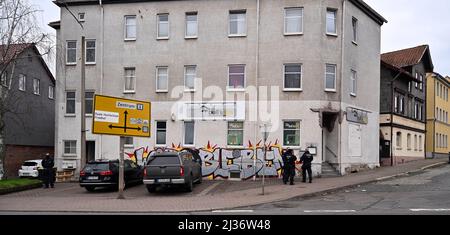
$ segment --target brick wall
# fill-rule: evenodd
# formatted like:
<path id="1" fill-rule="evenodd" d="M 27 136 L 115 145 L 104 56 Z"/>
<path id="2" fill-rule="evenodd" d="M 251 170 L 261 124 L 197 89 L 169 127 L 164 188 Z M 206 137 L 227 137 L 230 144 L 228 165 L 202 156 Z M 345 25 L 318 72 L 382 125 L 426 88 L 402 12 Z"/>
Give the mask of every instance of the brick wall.
<path id="1" fill-rule="evenodd" d="M 7 169 L 7 177 L 18 177 L 18 172 L 23 162 L 27 160 L 42 159 L 47 152 L 53 155 L 54 151 L 54 147 L 27 146 L 13 145 L 7 145 L 6 150 L 5 169 Z"/>

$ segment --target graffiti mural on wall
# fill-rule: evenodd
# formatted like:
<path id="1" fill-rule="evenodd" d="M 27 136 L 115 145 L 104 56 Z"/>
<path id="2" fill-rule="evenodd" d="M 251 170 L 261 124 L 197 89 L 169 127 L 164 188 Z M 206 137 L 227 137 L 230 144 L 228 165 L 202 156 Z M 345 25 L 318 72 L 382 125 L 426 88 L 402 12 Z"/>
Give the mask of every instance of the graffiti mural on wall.
<path id="1" fill-rule="evenodd" d="M 221 178 L 226 179 L 233 177 L 244 179 L 249 179 L 255 176 L 261 176 L 263 175 L 271 177 L 280 177 L 283 163 L 281 158 L 282 152 L 282 147 L 277 140 L 272 144 L 271 142 L 266 145 L 267 151 L 266 156 L 264 156 L 264 146 L 261 146 L 261 141 L 255 146 L 249 141 L 247 147 L 239 148 L 224 148 L 211 145 L 210 142 L 204 147 L 198 149 L 200 157 L 202 161 L 202 171 L 203 177 L 207 177 L 211 179 Z M 183 149 L 180 145 L 176 146 L 172 143 L 172 148 L 155 148 L 149 151 L 148 147 L 142 147 L 137 149 L 132 153 L 126 153 L 129 158 L 140 165 L 144 165 L 148 157 L 157 152 L 166 151 L 182 151 Z"/>

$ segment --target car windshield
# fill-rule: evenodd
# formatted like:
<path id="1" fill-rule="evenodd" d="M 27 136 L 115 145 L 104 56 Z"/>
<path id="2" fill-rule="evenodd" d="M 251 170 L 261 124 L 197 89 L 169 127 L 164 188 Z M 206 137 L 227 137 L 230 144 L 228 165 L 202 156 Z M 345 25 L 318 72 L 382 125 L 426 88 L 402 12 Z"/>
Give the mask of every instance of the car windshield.
<path id="1" fill-rule="evenodd" d="M 84 170 L 87 171 L 105 171 L 110 170 L 109 167 L 109 163 L 107 162 L 103 163 L 89 163 L 86 165 Z"/>
<path id="2" fill-rule="evenodd" d="M 166 155 L 162 156 L 154 156 L 148 160 L 148 165 L 167 165 L 180 164 L 180 161 L 177 155 Z"/>
<path id="3" fill-rule="evenodd" d="M 24 161 L 23 166 L 37 166 L 37 163 L 35 162 L 25 162 Z"/>

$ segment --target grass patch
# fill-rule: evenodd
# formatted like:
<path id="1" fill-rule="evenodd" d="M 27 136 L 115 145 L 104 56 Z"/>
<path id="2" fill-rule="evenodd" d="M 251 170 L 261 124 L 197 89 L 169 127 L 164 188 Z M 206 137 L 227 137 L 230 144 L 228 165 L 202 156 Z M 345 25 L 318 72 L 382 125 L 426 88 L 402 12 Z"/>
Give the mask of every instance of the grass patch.
<path id="1" fill-rule="evenodd" d="M 41 181 L 37 179 L 30 179 L 24 178 L 26 179 L 12 179 L 0 180 L 0 189 L 7 189 L 24 186 L 38 184 L 36 183 L 41 183 Z"/>

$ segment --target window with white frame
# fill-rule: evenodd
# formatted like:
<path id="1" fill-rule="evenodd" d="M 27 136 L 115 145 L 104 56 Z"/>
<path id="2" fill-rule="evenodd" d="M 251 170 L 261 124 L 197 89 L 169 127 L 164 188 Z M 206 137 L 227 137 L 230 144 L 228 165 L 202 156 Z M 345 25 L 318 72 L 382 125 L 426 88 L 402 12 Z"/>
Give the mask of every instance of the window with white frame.
<path id="1" fill-rule="evenodd" d="M 18 87 L 19 90 L 24 91 L 26 90 L 26 76 L 22 74 L 19 74 Z"/>
<path id="2" fill-rule="evenodd" d="M 336 72 L 337 66 L 334 64 L 326 64 L 325 81 L 325 91 L 336 91 Z"/>
<path id="3" fill-rule="evenodd" d="M 134 138 L 132 137 L 125 137 L 124 140 L 124 147 L 127 148 L 134 148 Z"/>
<path id="4" fill-rule="evenodd" d="M 303 32 L 303 8 L 299 7 L 295 8 L 285 8 L 284 21 L 285 25 L 284 26 L 284 33 L 285 35 L 302 34 Z"/>
<path id="5" fill-rule="evenodd" d="M 399 108 L 398 110 L 399 102 L 399 96 L 397 95 L 395 95 L 394 100 L 394 112 L 398 112 Z"/>
<path id="6" fill-rule="evenodd" d="M 40 80 L 36 78 L 34 78 L 33 81 L 33 93 L 36 95 L 40 95 Z"/>
<path id="7" fill-rule="evenodd" d="M 67 41 L 66 54 L 66 64 L 72 65 L 77 63 L 76 58 L 77 45 L 77 41 Z"/>
<path id="8" fill-rule="evenodd" d="M 137 34 L 137 23 L 135 14 L 130 16 L 125 16 L 125 40 L 136 40 Z"/>
<path id="9" fill-rule="evenodd" d="M 185 66 L 185 70 L 184 74 L 185 78 L 185 90 L 192 91 L 196 90 L 195 89 L 196 68 L 196 66 L 194 65 L 188 65 L 190 66 Z"/>
<path id="10" fill-rule="evenodd" d="M 96 40 L 94 39 L 88 39 L 90 40 L 86 40 L 86 64 L 95 64 L 96 62 Z"/>
<path id="11" fill-rule="evenodd" d="M 126 68 L 124 69 L 125 79 L 124 77 L 125 81 L 124 92 L 127 93 L 134 93 L 135 91 L 136 76 L 136 72 L 135 68 Z"/>
<path id="12" fill-rule="evenodd" d="M 435 144 L 438 149 L 439 147 L 439 135 L 437 132 L 435 135 Z"/>
<path id="13" fill-rule="evenodd" d="M 327 9 L 326 18 L 326 30 L 327 34 L 336 35 L 337 35 L 337 26 L 336 22 L 337 10 L 333 9 Z"/>
<path id="14" fill-rule="evenodd" d="M 415 88 L 418 89 L 418 86 L 419 84 L 416 80 L 415 84 Z M 415 75 L 417 81 L 418 79 L 419 81 L 419 75 L 416 71 L 416 75 L 415 73 L 416 77 Z"/>
<path id="15" fill-rule="evenodd" d="M 229 36 L 245 36 L 246 34 L 246 11 L 244 10 L 241 10 L 237 11 L 230 11 L 229 14 Z"/>
<path id="16" fill-rule="evenodd" d="M 228 88 L 231 89 L 241 89 L 245 88 L 245 65 L 229 65 L 228 68 L 229 75 L 228 84 Z"/>
<path id="17" fill-rule="evenodd" d="M 168 67 L 157 67 L 157 74 L 156 87 L 156 91 L 159 92 L 168 92 L 168 81 L 169 77 L 168 72 Z"/>
<path id="18" fill-rule="evenodd" d="M 165 121 L 157 121 L 156 124 L 156 145 L 166 145 L 166 140 L 167 126 L 167 122 Z"/>
<path id="19" fill-rule="evenodd" d="M 85 114 L 90 115 L 88 114 L 92 115 L 93 114 L 94 96 L 95 93 L 92 91 L 89 91 L 85 92 Z"/>
<path id="20" fill-rule="evenodd" d="M 357 19 L 353 17 L 352 20 L 352 29 L 353 35 L 352 42 L 357 43 L 358 37 L 358 19 Z"/>
<path id="21" fill-rule="evenodd" d="M 6 71 L 3 71 L 0 78 L 0 84 L 3 86 L 7 87 L 8 85 L 8 78 L 7 80 L 8 75 Z M 1 73 L 1 69 L 0 71 Z"/>
<path id="22" fill-rule="evenodd" d="M 284 67 L 284 90 L 301 90 L 302 88 L 302 64 L 285 64 Z"/>
<path id="23" fill-rule="evenodd" d="M 76 142 L 78 141 L 74 140 L 65 140 L 64 143 L 64 154 L 67 155 L 72 155 L 76 154 Z"/>
<path id="24" fill-rule="evenodd" d="M 424 80 L 423 81 L 423 76 L 421 73 L 419 76 L 420 85 L 419 83 L 419 88 L 422 92 L 423 88 L 423 84 Z"/>
<path id="25" fill-rule="evenodd" d="M 356 96 L 357 92 L 357 72 L 355 70 L 351 70 L 351 86 L 350 95 L 355 96 Z"/>
<path id="26" fill-rule="evenodd" d="M 169 37 L 169 14 L 159 14 L 157 15 L 158 25 L 158 31 L 157 38 L 160 39 L 168 39 Z"/>
<path id="27" fill-rule="evenodd" d="M 54 99 L 54 86 L 49 86 L 48 94 L 48 98 L 50 99 Z"/>
<path id="28" fill-rule="evenodd" d="M 85 20 L 85 13 L 78 13 L 78 19 L 80 22 L 84 22 Z"/>
<path id="29" fill-rule="evenodd" d="M 187 146 L 191 146 L 194 145 L 195 127 L 195 123 L 192 121 L 185 121 L 184 124 L 184 132 L 183 145 Z"/>
<path id="30" fill-rule="evenodd" d="M 67 91 L 66 94 L 66 114 L 75 114 L 75 110 L 76 94 L 74 91 Z"/>
<path id="31" fill-rule="evenodd" d="M 187 13 L 186 14 L 186 22 L 185 37 L 188 38 L 196 38 L 198 35 L 198 27 L 197 12 L 189 12 Z"/>
<path id="32" fill-rule="evenodd" d="M 228 122 L 227 144 L 229 146 L 243 146 L 244 125 L 244 123 L 242 122 Z"/>
<path id="33" fill-rule="evenodd" d="M 284 121 L 283 124 L 283 146 L 289 146 L 296 147 L 300 146 L 300 121 Z"/>

